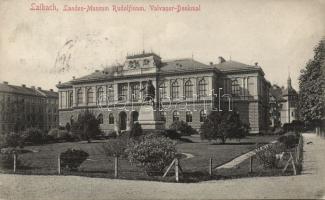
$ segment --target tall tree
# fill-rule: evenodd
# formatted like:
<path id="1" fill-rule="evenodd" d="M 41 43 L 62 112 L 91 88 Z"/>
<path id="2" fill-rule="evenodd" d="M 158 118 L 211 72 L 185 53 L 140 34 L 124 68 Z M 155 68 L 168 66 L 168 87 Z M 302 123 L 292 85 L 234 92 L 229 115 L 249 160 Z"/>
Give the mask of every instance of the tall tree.
<path id="1" fill-rule="evenodd" d="M 325 113 L 324 108 L 325 98 L 324 94 L 325 78 L 324 79 L 325 73 L 325 39 L 322 39 L 314 49 L 314 55 L 313 59 L 309 60 L 305 68 L 301 70 L 301 73 L 299 79 L 299 90 L 300 88 L 299 97 L 299 105 L 300 115 L 306 122 L 310 123 L 314 123 L 322 119 Z"/>

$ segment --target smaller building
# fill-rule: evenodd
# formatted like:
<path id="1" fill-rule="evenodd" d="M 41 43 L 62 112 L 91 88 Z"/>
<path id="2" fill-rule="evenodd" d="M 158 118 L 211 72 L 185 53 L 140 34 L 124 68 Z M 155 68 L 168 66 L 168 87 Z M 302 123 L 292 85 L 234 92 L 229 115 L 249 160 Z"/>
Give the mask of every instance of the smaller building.
<path id="1" fill-rule="evenodd" d="M 34 127 L 39 128 L 44 131 L 47 131 L 54 127 L 58 127 L 59 123 L 58 114 L 58 93 L 52 90 L 44 90 L 40 87 L 26 87 L 26 85 L 17 86 L 15 85 L 11 85 L 10 86 L 8 82 L 0 83 L 0 134 L 2 134 L 13 131 L 20 131 L 30 127 Z"/>
<path id="2" fill-rule="evenodd" d="M 289 75 L 287 82 L 287 86 L 286 88 L 277 86 L 278 85 L 273 85 L 270 91 L 270 114 L 271 126 L 274 127 L 281 126 L 286 123 L 290 123 L 295 120 L 298 120 L 298 114 L 297 110 L 298 102 L 298 94 L 296 90 L 292 87 L 291 80 L 290 76 Z"/>

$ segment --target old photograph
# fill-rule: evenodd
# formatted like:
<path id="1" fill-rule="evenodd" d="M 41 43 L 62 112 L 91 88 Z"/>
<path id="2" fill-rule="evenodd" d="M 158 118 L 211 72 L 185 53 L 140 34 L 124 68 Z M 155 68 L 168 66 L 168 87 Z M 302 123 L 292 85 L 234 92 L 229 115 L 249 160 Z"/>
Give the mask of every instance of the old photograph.
<path id="1" fill-rule="evenodd" d="M 29 200 L 76 199 L 80 200 L 125 199 L 325 199 L 325 0 L 317 0 L 108 0 L 1 0 L 0 5 L 0 200 Z"/>

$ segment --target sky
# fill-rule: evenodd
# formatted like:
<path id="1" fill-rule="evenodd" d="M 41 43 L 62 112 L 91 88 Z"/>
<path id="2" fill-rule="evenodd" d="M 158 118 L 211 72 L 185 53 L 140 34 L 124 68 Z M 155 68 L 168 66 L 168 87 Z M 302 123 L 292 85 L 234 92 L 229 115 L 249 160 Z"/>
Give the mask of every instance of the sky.
<path id="1" fill-rule="evenodd" d="M 298 89 L 298 79 L 300 71 L 313 56 L 313 49 L 325 34 L 325 0 L 285 0 L 281 1 L 251 0 L 224 0 L 214 1 L 210 0 L 192 1 L 165 0 L 141 1 L 60 1 L 1 0 L 0 8 L 0 81 L 7 81 L 15 85 L 39 86 L 45 89 L 58 89 L 54 86 L 60 81 L 64 82 L 71 80 L 73 76 L 79 77 L 117 63 L 122 63 L 126 55 L 143 51 L 152 51 L 160 55 L 162 59 L 187 58 L 191 57 L 204 63 L 218 62 L 218 56 L 252 65 L 257 61 L 262 68 L 266 77 L 272 84 L 285 85 L 289 74 L 294 88 Z M 146 8 L 146 12 L 113 12 L 111 8 L 110 12 L 63 12 L 64 5 L 71 6 L 106 6 L 110 8 L 115 5 L 142 6 Z M 158 12 L 150 11 L 150 5 L 161 6 L 172 6 L 183 5 L 200 6 L 200 11 L 194 12 Z M 36 5 L 42 4 L 47 5 L 54 3 L 59 11 L 30 11 L 32 3 Z"/>

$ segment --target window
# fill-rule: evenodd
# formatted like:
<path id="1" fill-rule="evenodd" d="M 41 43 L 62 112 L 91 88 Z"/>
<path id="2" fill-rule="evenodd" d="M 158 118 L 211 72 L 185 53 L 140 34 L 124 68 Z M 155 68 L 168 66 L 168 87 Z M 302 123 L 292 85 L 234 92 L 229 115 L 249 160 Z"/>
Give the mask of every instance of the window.
<path id="1" fill-rule="evenodd" d="M 200 122 L 204 122 L 207 117 L 206 112 L 206 110 L 201 110 L 200 113 Z"/>
<path id="2" fill-rule="evenodd" d="M 129 84 L 119 84 L 119 100 L 126 101 L 127 99 L 128 85 Z"/>
<path id="3" fill-rule="evenodd" d="M 114 117 L 112 113 L 110 113 L 109 116 L 109 124 L 114 124 Z"/>
<path id="4" fill-rule="evenodd" d="M 232 94 L 236 96 L 238 96 L 240 93 L 240 89 L 239 84 L 237 79 L 233 79 L 235 80 L 232 80 Z"/>
<path id="5" fill-rule="evenodd" d="M 102 103 L 105 102 L 104 91 L 103 87 L 99 87 L 97 90 L 97 101 L 98 103 Z"/>
<path id="6" fill-rule="evenodd" d="M 173 122 L 178 121 L 179 121 L 179 112 L 178 111 L 174 111 L 173 114 Z"/>
<path id="7" fill-rule="evenodd" d="M 78 105 L 83 103 L 83 96 L 82 89 L 78 89 L 77 92 L 77 103 Z"/>
<path id="8" fill-rule="evenodd" d="M 140 84 L 138 83 L 135 83 L 131 84 L 132 99 L 133 100 L 139 100 L 140 98 Z"/>
<path id="9" fill-rule="evenodd" d="M 161 111 L 160 114 L 161 119 L 162 121 L 166 121 L 166 112 L 165 111 Z"/>
<path id="10" fill-rule="evenodd" d="M 179 85 L 177 80 L 173 82 L 172 85 L 172 95 L 171 93 L 172 99 L 178 99 L 179 97 Z"/>
<path id="11" fill-rule="evenodd" d="M 160 83 L 159 90 L 159 95 L 160 99 L 164 99 L 167 98 L 166 88 L 166 84 L 164 81 L 161 85 Z"/>
<path id="12" fill-rule="evenodd" d="M 93 103 L 94 95 L 93 89 L 91 88 L 89 88 L 87 92 L 87 101 L 88 105 L 89 103 Z"/>
<path id="13" fill-rule="evenodd" d="M 109 102 L 113 102 L 114 100 L 114 90 L 112 85 L 108 87 L 107 96 Z"/>
<path id="14" fill-rule="evenodd" d="M 69 107 L 73 107 L 73 92 L 70 92 L 69 95 Z"/>
<path id="15" fill-rule="evenodd" d="M 205 80 L 206 79 L 203 79 L 199 81 L 198 86 L 198 97 L 203 97 L 207 96 L 207 84 Z"/>
<path id="16" fill-rule="evenodd" d="M 192 98 L 193 96 L 193 85 L 191 81 L 189 80 L 185 82 L 185 98 Z"/>
<path id="17" fill-rule="evenodd" d="M 192 121 L 192 112 L 190 111 L 186 111 L 186 122 L 191 123 Z"/>
<path id="18" fill-rule="evenodd" d="M 61 104 L 61 108 L 66 108 L 67 107 L 66 100 L 66 92 L 61 92 L 61 100 L 60 98 Z"/>
<path id="19" fill-rule="evenodd" d="M 104 115 L 100 114 L 97 116 L 97 120 L 99 121 L 99 124 L 103 124 L 103 116 Z"/>

